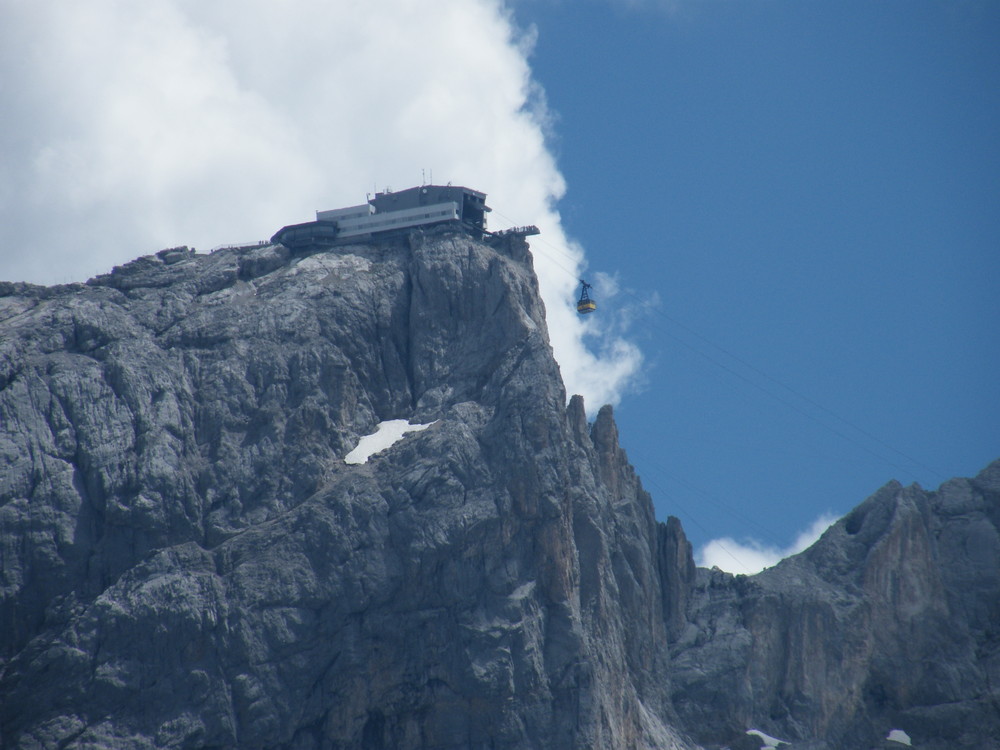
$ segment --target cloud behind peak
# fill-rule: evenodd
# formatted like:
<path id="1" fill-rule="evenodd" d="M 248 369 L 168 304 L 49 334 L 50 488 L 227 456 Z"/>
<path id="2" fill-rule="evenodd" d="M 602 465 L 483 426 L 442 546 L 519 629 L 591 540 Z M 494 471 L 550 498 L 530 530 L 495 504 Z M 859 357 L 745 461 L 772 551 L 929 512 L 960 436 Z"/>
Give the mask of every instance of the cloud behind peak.
<path id="1" fill-rule="evenodd" d="M 0 256 L 0 277 L 46 283 L 78 281 L 160 248 L 184 244 L 204 250 L 219 244 L 268 238 L 281 225 L 311 220 L 314 210 L 360 203 L 368 190 L 416 185 L 423 174 L 484 190 L 510 223 L 540 225 L 547 245 L 536 245 L 535 264 L 547 308 L 553 346 L 569 391 L 583 393 L 592 407 L 617 400 L 640 366 L 640 352 L 619 334 L 576 318 L 571 305 L 584 251 L 564 235 L 556 205 L 567 187 L 545 139 L 551 120 L 527 59 L 535 37 L 516 28 L 503 4 L 494 0 L 442 0 L 431 6 L 398 0 L 369 4 L 307 0 L 198 3 L 187 0 L 151 0 L 140 5 L 119 0 L 85 0 L 69 5 L 43 0 L 33 3 L 5 3 L 0 11 L 0 58 L 7 111 L 0 144 L 6 169 L 0 175 L 0 217 L 9 233 Z M 593 351 L 584 345 L 585 330 L 597 336 Z"/>

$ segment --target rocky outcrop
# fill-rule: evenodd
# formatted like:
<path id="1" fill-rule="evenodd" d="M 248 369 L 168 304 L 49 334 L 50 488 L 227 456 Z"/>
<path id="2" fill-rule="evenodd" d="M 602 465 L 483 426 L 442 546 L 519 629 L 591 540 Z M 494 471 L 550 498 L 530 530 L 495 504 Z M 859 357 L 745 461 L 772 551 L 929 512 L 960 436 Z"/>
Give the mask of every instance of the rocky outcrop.
<path id="1" fill-rule="evenodd" d="M 50 288 L 0 283 L 0 746 L 15 748 L 741 748 L 759 747 L 766 735 L 814 750 L 892 746 L 890 730 L 905 731 L 919 748 L 987 747 L 1000 733 L 1000 461 L 972 480 L 953 480 L 934 492 L 890 483 L 829 530 L 812 549 L 752 578 L 697 569 L 679 521 L 655 522 L 651 502 L 620 446 L 611 407 L 600 409 L 591 425 L 579 396 L 566 403 L 526 243 L 516 235 L 485 241 L 446 228 L 295 255 L 281 245 L 228 249 L 202 256 L 178 247 L 133 262 L 91 282 Z M 392 419 L 426 426 L 359 463 L 344 461 L 361 440 Z"/>
<path id="2" fill-rule="evenodd" d="M 793 742 L 792 747 L 829 748 L 877 748 L 893 728 L 907 732 L 916 748 L 990 748 L 1000 731 L 1000 460 L 972 480 L 954 479 L 935 492 L 890 483 L 829 529 L 811 549 L 751 578 L 700 569 L 685 610 L 685 624 L 671 645 L 674 702 L 683 726 L 708 747 L 731 744 L 749 727 L 758 727 L 769 735 Z"/>
<path id="3" fill-rule="evenodd" d="M 697 570 L 694 562 L 692 546 L 685 536 L 679 520 L 675 517 L 669 517 L 666 523 L 658 524 L 658 555 L 657 564 L 660 578 L 665 624 L 669 639 L 674 642 L 680 637 L 687 623 L 687 614 L 692 592 L 695 585 Z"/>
<path id="4" fill-rule="evenodd" d="M 544 313 L 524 240 L 514 236 L 489 245 L 456 231 L 421 233 L 302 256 L 273 245 L 199 255 L 176 249 L 136 261 L 88 283 L 50 289 L 7 284 L 0 299 L 0 540 L 3 558 L 0 743 L 5 747 L 583 748 L 688 747 L 671 727 L 655 523 L 650 502 L 618 446 L 610 408 L 589 428 L 579 399 L 568 406 L 547 340 Z M 356 466 L 342 460 L 363 436 L 391 418 L 431 425 Z"/>

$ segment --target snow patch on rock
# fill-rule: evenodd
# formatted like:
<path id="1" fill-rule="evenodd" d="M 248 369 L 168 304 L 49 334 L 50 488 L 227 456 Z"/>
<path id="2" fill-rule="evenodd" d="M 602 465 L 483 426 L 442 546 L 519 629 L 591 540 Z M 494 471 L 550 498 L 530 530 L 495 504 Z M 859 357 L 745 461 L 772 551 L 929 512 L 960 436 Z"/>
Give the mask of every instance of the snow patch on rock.
<path id="1" fill-rule="evenodd" d="M 757 729 L 751 729 L 746 731 L 746 735 L 757 736 L 762 742 L 761 750 L 775 750 L 780 744 L 790 744 L 785 741 L 772 737 Z"/>
<path id="2" fill-rule="evenodd" d="M 347 464 L 365 464 L 371 456 L 387 449 L 400 440 L 406 433 L 425 430 L 434 423 L 410 425 L 405 419 L 383 421 L 379 424 L 375 433 L 362 437 L 357 445 L 344 459 Z"/>
<path id="3" fill-rule="evenodd" d="M 898 729 L 892 729 L 889 733 L 886 739 L 889 741 L 898 743 L 907 746 L 912 746 L 911 738 L 905 731 Z"/>

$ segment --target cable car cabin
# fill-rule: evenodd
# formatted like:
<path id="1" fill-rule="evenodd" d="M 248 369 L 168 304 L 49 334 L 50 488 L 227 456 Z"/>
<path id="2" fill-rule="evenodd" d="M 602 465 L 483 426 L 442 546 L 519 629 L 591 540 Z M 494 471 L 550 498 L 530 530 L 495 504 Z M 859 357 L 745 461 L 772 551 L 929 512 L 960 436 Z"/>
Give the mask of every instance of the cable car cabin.
<path id="1" fill-rule="evenodd" d="M 577 309 L 578 313 L 583 314 L 594 312 L 597 308 L 596 302 L 590 298 L 588 291 L 593 287 L 581 279 L 582 288 L 581 295 L 577 305 Z"/>

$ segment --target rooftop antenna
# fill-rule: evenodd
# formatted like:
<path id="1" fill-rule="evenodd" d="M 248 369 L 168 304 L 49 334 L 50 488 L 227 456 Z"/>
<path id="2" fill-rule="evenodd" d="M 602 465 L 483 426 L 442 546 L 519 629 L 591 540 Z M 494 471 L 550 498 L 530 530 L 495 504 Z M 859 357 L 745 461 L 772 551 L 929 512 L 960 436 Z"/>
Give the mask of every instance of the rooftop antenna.
<path id="1" fill-rule="evenodd" d="M 422 186 L 426 186 L 426 178 L 425 171 L 422 167 L 421 171 L 422 175 Z"/>

